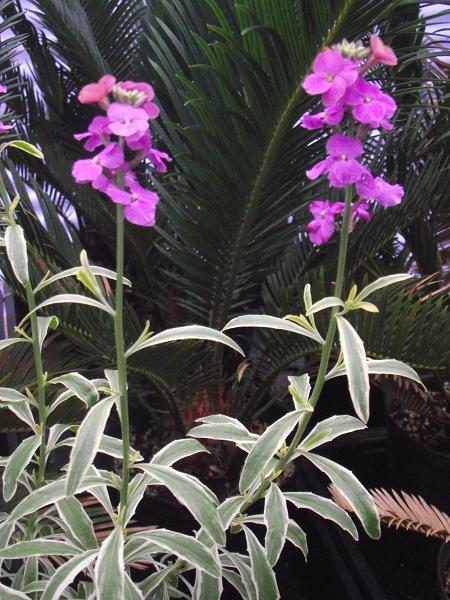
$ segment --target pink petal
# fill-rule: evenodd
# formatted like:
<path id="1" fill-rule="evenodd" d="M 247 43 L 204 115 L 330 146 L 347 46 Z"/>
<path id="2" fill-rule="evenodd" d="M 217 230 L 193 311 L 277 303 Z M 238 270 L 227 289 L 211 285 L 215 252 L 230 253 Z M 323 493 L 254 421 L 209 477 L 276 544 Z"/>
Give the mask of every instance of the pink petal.
<path id="1" fill-rule="evenodd" d="M 308 94 L 313 95 L 321 94 L 327 91 L 331 86 L 332 82 L 327 81 L 323 76 L 315 74 L 309 74 L 302 83 L 303 87 Z"/>
<path id="2" fill-rule="evenodd" d="M 108 145 L 103 151 L 99 153 L 98 157 L 101 162 L 102 166 L 103 166 L 109 169 L 116 169 L 123 165 L 124 160 L 124 156 L 123 151 L 119 144 L 115 142 Z"/>
<path id="3" fill-rule="evenodd" d="M 324 93 L 322 97 L 322 101 L 325 106 L 329 106 L 338 102 L 343 97 L 347 87 L 345 81 L 340 76 L 336 76 L 332 82 L 330 88 Z"/>
<path id="4" fill-rule="evenodd" d="M 321 245 L 327 242 L 331 238 L 335 231 L 335 224 L 333 219 L 315 219 L 306 225 L 306 230 L 312 243 L 316 245 Z"/>
<path id="5" fill-rule="evenodd" d="M 158 106 L 152 102 L 148 101 L 143 105 L 143 109 L 145 110 L 147 114 L 149 119 L 154 119 L 158 117 L 160 113 L 160 110 Z"/>
<path id="6" fill-rule="evenodd" d="M 328 172 L 329 167 L 331 163 L 329 158 L 321 161 L 315 165 L 309 170 L 306 171 L 306 176 L 311 180 L 316 179 L 324 173 Z"/>
<path id="7" fill-rule="evenodd" d="M 126 206 L 124 213 L 127 220 L 134 224 L 142 226 L 151 226 L 155 224 L 156 220 L 156 208 L 157 202 L 149 202 L 142 200 L 138 200 Z M 155 194 L 156 198 L 157 194 Z"/>
<path id="8" fill-rule="evenodd" d="M 102 166 L 98 163 L 91 159 L 83 159 L 75 162 L 72 169 L 72 175 L 78 183 L 87 183 L 92 181 L 101 175 L 102 171 Z"/>
<path id="9" fill-rule="evenodd" d="M 325 122 L 330 125 L 335 125 L 339 124 L 342 119 L 344 115 L 344 108 L 342 104 L 337 104 L 326 108 L 325 113 Z"/>
<path id="10" fill-rule="evenodd" d="M 363 150 L 363 147 L 360 141 L 345 135 L 339 134 L 333 134 L 326 143 L 326 149 L 329 155 L 333 157 L 340 158 L 343 154 L 349 158 L 354 158 L 362 154 Z"/>
<path id="11" fill-rule="evenodd" d="M 386 65 L 393 66 L 397 64 L 398 60 L 393 50 L 388 46 L 384 44 L 379 36 L 375 35 L 371 35 L 370 40 L 370 44 L 373 58 L 375 61 Z"/>
<path id="12" fill-rule="evenodd" d="M 132 201 L 132 194 L 122 189 L 121 189 L 110 183 L 104 191 L 110 198 L 113 202 L 124 205 L 129 205 Z"/>
<path id="13" fill-rule="evenodd" d="M 386 182 L 378 176 L 375 180 L 375 185 L 379 192 L 376 201 L 381 205 L 385 207 L 389 207 L 394 206 L 400 204 L 404 194 L 404 190 L 402 186 L 397 184 L 393 185 Z"/>
<path id="14" fill-rule="evenodd" d="M 330 75 L 334 75 L 340 71 L 345 65 L 345 60 L 340 53 L 336 51 L 332 51 L 325 49 L 318 54 L 314 61 L 313 65 L 313 69 L 314 73 L 317 73 L 325 76 Z"/>
<path id="15" fill-rule="evenodd" d="M 356 182 L 361 178 L 362 172 L 362 167 L 356 160 L 352 159 L 348 160 L 338 160 L 333 163 L 328 174 L 329 181 L 333 187 L 341 188 Z"/>

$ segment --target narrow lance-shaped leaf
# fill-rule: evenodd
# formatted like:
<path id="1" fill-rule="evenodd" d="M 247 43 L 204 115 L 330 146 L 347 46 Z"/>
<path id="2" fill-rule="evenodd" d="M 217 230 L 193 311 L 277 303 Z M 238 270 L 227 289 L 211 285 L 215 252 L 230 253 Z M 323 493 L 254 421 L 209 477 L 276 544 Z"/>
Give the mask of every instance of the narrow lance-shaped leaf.
<path id="1" fill-rule="evenodd" d="M 63 597 L 63 593 L 69 585 L 73 582 L 75 578 L 91 564 L 97 555 L 97 550 L 89 550 L 73 557 L 59 567 L 53 574 L 48 581 L 43 594 L 40 600 L 59 600 Z"/>
<path id="2" fill-rule="evenodd" d="M 277 562 L 284 546 L 285 542 L 289 519 L 287 507 L 285 498 L 278 486 L 272 483 L 265 499 L 264 520 L 267 528 L 265 542 L 265 546 L 267 557 L 269 564 L 273 567 Z"/>
<path id="3" fill-rule="evenodd" d="M 13 497 L 16 492 L 18 479 L 21 475 L 29 463 L 34 453 L 39 446 L 41 440 L 40 436 L 34 435 L 23 440 L 10 457 L 3 473 L 3 494 L 5 501 L 9 501 Z"/>
<path id="4" fill-rule="evenodd" d="M 38 284 L 34 290 L 34 294 L 40 291 L 46 287 L 62 279 L 67 277 L 76 276 L 80 268 L 81 267 L 74 267 L 56 274 L 50 277 L 44 279 Z M 110 279 L 115 280 L 117 279 L 117 275 L 114 271 L 101 267 L 90 265 L 90 269 L 93 274 Z M 123 283 L 128 286 L 132 286 L 130 280 L 124 278 Z"/>
<path id="5" fill-rule="evenodd" d="M 181 558 L 198 568 L 208 573 L 214 577 L 220 577 L 220 567 L 217 563 L 214 555 L 209 548 L 191 536 L 172 531 L 165 529 L 159 529 L 151 531 L 139 532 L 136 537 L 144 539 Z"/>
<path id="6" fill-rule="evenodd" d="M 337 415 L 324 420 L 317 424 L 311 431 L 302 441 L 300 447 L 301 450 L 308 451 L 318 446 L 333 440 L 341 435 L 353 432 L 354 431 L 363 429 L 367 427 L 364 423 L 355 417 L 344 415 Z"/>
<path id="7" fill-rule="evenodd" d="M 46 556 L 50 555 L 69 556 L 77 555 L 81 552 L 78 547 L 63 541 L 44 539 L 37 539 L 35 540 L 19 542 L 11 545 L 5 548 L 0 549 L 0 559 L 20 559 L 33 556 Z"/>
<path id="8" fill-rule="evenodd" d="M 56 504 L 59 515 L 72 536 L 79 541 L 84 548 L 88 550 L 97 548 L 97 542 L 92 522 L 78 499 L 74 497 L 60 499 Z"/>
<path id="9" fill-rule="evenodd" d="M 77 397 L 86 404 L 88 409 L 98 401 L 99 395 L 97 389 L 93 383 L 85 377 L 75 371 L 71 373 L 67 373 L 59 377 L 52 379 L 49 383 L 56 384 L 61 384 L 71 391 Z"/>
<path id="10" fill-rule="evenodd" d="M 297 508 L 310 510 L 318 514 L 324 518 L 332 521 L 351 534 L 354 539 L 358 539 L 358 532 L 352 520 L 345 511 L 330 499 L 322 497 L 310 492 L 285 492 L 284 494 L 287 500 L 294 504 Z"/>
<path id="11" fill-rule="evenodd" d="M 326 309 L 338 306 L 343 308 L 344 302 L 340 298 L 332 296 L 326 297 L 314 303 L 306 312 L 306 317 Z"/>
<path id="12" fill-rule="evenodd" d="M 149 339 L 131 346 L 125 355 L 129 356 L 143 349 L 157 345 L 171 342 L 187 340 L 206 340 L 221 343 L 235 350 L 242 355 L 245 354 L 238 344 L 228 336 L 219 331 L 208 327 L 197 325 L 192 325 L 168 329 L 153 336 Z"/>
<path id="13" fill-rule="evenodd" d="M 90 409 L 80 426 L 78 430 L 73 448 L 71 454 L 66 485 L 66 496 L 70 496 L 75 494 L 79 485 L 93 460 L 97 452 L 105 426 L 116 397 L 112 396 L 104 399 L 99 402 Z"/>
<path id="14" fill-rule="evenodd" d="M 56 304 L 81 304 L 102 310 L 113 316 L 115 315 L 115 311 L 108 305 L 100 302 L 90 297 L 77 294 L 59 294 L 48 299 L 39 304 L 32 312 L 35 312 L 49 306 L 52 306 Z M 31 314 L 30 312 L 27 316 Z"/>
<path id="15" fill-rule="evenodd" d="M 57 328 L 59 321 L 56 316 L 47 317 L 43 317 L 39 316 L 37 317 L 38 331 L 38 337 L 40 350 L 42 350 L 43 343 L 47 335 L 49 329 L 53 330 Z"/>
<path id="16" fill-rule="evenodd" d="M 181 503 L 186 506 L 196 519 L 203 526 L 210 536 L 217 544 L 222 545 L 225 543 L 225 534 L 223 530 L 222 523 L 218 515 L 217 510 L 218 503 L 217 499 L 211 491 L 195 477 L 179 472 L 172 468 L 154 464 L 139 465 L 140 468 L 160 482 L 164 484 Z"/>
<path id="17" fill-rule="evenodd" d="M 363 342 L 353 327 L 344 317 L 336 316 L 339 332 L 341 348 L 343 355 L 348 381 L 350 394 L 355 411 L 360 418 L 367 423 L 369 416 L 369 376 L 365 351 Z"/>
<path id="18" fill-rule="evenodd" d="M 31 341 L 26 339 L 20 338 L 8 338 L 6 339 L 0 340 L 0 350 L 6 349 L 7 348 L 12 345 L 19 343 L 31 343 Z"/>
<path id="19" fill-rule="evenodd" d="M 287 331 L 308 337 L 316 341 L 321 344 L 323 344 L 323 340 L 320 335 L 298 325 L 290 321 L 276 317 L 267 315 L 246 315 L 234 318 L 229 321 L 223 329 L 225 331 L 233 328 L 246 327 L 254 327 L 267 328 Z"/>
<path id="20" fill-rule="evenodd" d="M 165 446 L 154 455 L 151 461 L 151 464 L 157 464 L 165 466 L 170 466 L 179 460 L 201 452 L 208 452 L 204 446 L 195 440 L 183 439 L 179 440 L 175 440 Z"/>
<path id="21" fill-rule="evenodd" d="M 1 583 L 0 584 L 0 597 L 4 600 L 31 600 L 31 597 L 20 591 L 15 590 Z"/>
<path id="22" fill-rule="evenodd" d="M 301 527 L 293 520 L 289 518 L 286 539 L 301 550 L 306 560 L 308 555 L 307 537 L 305 533 Z"/>
<path id="23" fill-rule="evenodd" d="M 15 276 L 20 283 L 24 286 L 27 284 L 29 278 L 28 267 L 28 260 L 26 240 L 25 239 L 23 229 L 18 225 L 9 225 L 6 229 L 4 238 L 5 240 L 6 251 Z"/>
<path id="24" fill-rule="evenodd" d="M 1 152 L 8 147 L 13 147 L 18 149 L 37 158 L 42 159 L 45 157 L 40 150 L 34 145 L 24 140 L 13 140 L 11 141 L 2 143 L 0 146 L 0 152 Z"/>
<path id="25" fill-rule="evenodd" d="M 124 560 L 124 542 L 123 531 L 121 527 L 116 527 L 106 540 L 102 544 L 96 563 L 94 574 L 95 574 L 95 585 L 97 600 L 123 600 L 125 567 Z"/>
<path id="26" fill-rule="evenodd" d="M 286 414 L 271 425 L 266 430 L 259 438 L 254 445 L 247 457 L 242 470 L 239 485 L 240 492 L 245 493 L 261 475 L 268 464 L 305 412 L 301 410 L 297 410 Z"/>
<path id="27" fill-rule="evenodd" d="M 263 548 L 253 532 L 245 526 L 243 526 L 250 558 L 252 574 L 257 594 L 257 600 L 278 600 L 280 596 L 274 573 L 269 563 Z"/>
<path id="28" fill-rule="evenodd" d="M 408 279 L 411 279 L 412 275 L 408 274 L 395 274 L 386 276 L 380 278 L 368 285 L 358 294 L 354 300 L 354 304 L 360 302 L 366 298 L 371 294 L 376 291 L 390 285 L 404 281 Z"/>
<path id="29" fill-rule="evenodd" d="M 314 464 L 319 469 L 327 475 L 341 494 L 349 503 L 360 520 L 369 536 L 375 539 L 380 538 L 380 522 L 378 513 L 372 497 L 351 471 L 340 465 L 326 458 L 310 453 L 305 453 L 304 456 Z"/>
<path id="30" fill-rule="evenodd" d="M 200 570 L 197 570 L 194 588 L 193 600 L 220 600 L 223 591 L 222 578 L 220 577 L 214 577 Z"/>

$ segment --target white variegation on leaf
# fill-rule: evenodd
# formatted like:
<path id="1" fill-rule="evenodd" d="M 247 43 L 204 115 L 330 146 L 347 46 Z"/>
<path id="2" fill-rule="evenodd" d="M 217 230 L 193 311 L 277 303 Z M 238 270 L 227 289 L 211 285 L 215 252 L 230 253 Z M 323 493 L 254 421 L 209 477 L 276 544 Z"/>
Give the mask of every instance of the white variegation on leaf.
<path id="1" fill-rule="evenodd" d="M 3 494 L 5 501 L 8 501 L 15 495 L 19 478 L 28 465 L 35 452 L 39 446 L 41 441 L 41 436 L 36 435 L 32 435 L 21 442 L 21 443 L 10 456 L 3 473 Z"/>
<path id="2" fill-rule="evenodd" d="M 350 394 L 355 411 L 360 418 L 366 423 L 369 418 L 369 376 L 365 351 L 363 342 L 351 324 L 341 316 L 336 316 L 339 332 L 341 348 L 344 360 L 348 381 Z"/>
<path id="3" fill-rule="evenodd" d="M 224 331 L 235 328 L 246 327 L 266 328 L 280 330 L 298 334 L 312 339 L 321 344 L 324 343 L 323 339 L 318 333 L 285 319 L 267 315 L 244 315 L 230 320 L 223 329 Z"/>
<path id="4" fill-rule="evenodd" d="M 386 276 L 380 278 L 368 285 L 358 294 L 354 300 L 355 304 L 362 301 L 374 292 L 378 290 L 393 284 L 402 282 L 412 278 L 412 275 L 408 274 L 395 274 Z"/>
<path id="5" fill-rule="evenodd" d="M 122 527 L 116 527 L 113 531 L 103 543 L 100 549 L 96 563 L 94 572 L 95 576 L 95 582 L 96 596 L 98 600 L 123 600 L 124 594 L 124 577 L 125 573 L 124 552 L 124 539 Z"/>
<path id="6" fill-rule="evenodd" d="M 82 375 L 76 372 L 71 372 L 52 379 L 49 383 L 56 384 L 61 384 L 69 390 L 89 408 L 97 402 L 99 398 L 99 395 L 96 387 L 92 382 Z"/>
<path id="7" fill-rule="evenodd" d="M 366 424 L 354 417 L 346 415 L 337 415 L 324 420 L 317 424 L 305 438 L 301 442 L 299 449 L 304 451 L 308 451 L 318 446 L 333 440 L 341 435 L 366 428 Z"/>
<path id="8" fill-rule="evenodd" d="M 265 550 L 269 564 L 273 567 L 277 562 L 285 543 L 289 519 L 286 500 L 278 485 L 272 483 L 267 494 L 265 499 L 264 518 L 266 526 Z"/>
<path id="9" fill-rule="evenodd" d="M 7 255 L 16 278 L 25 287 L 29 280 L 28 265 L 27 245 L 22 227 L 18 225 L 10 225 L 6 228 L 4 237 Z"/>

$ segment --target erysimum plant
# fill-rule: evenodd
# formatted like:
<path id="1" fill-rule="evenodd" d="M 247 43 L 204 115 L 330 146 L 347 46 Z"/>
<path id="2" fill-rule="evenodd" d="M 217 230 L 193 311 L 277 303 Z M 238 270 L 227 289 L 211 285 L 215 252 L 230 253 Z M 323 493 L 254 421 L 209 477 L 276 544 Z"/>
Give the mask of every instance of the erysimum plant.
<path id="1" fill-rule="evenodd" d="M 314 218 L 307 228 L 313 244 L 325 244 L 339 227 L 340 243 L 334 296 L 313 301 L 309 285 L 304 290 L 305 314 L 280 318 L 264 315 L 247 315 L 231 320 L 223 330 L 244 327 L 264 327 L 286 330 L 313 339 L 323 346 L 319 370 L 313 386 L 308 375 L 288 378 L 294 408 L 257 436 L 236 419 L 221 414 L 202 417 L 186 439 L 174 441 L 157 452 L 147 464 L 129 444 L 127 357 L 147 347 L 187 339 L 209 340 L 242 350 L 226 333 L 200 326 L 180 327 L 152 334 L 148 322 L 139 338 L 126 349 L 123 333 L 123 289 L 131 283 L 124 277 L 124 220 L 143 227 L 154 225 L 159 195 L 140 184 L 144 169 L 166 170 L 171 158 L 154 147 L 149 122 L 159 116 L 150 85 L 140 82 L 118 82 L 110 74 L 80 90 L 79 101 L 99 106 L 105 113 L 94 117 L 87 131 L 76 136 L 93 155 L 73 165 L 73 175 L 80 184 L 89 184 L 103 192 L 116 206 L 116 272 L 90 264 L 84 251 L 78 267 L 31 282 L 26 241 L 13 216 L 20 202 L 1 187 L 4 210 L 6 251 L 18 281 L 25 288 L 29 312 L 16 329 L 16 336 L 0 342 L 0 350 L 18 342 L 31 345 L 36 369 L 36 389 L 0 389 L 1 407 L 10 410 L 30 427 L 30 434 L 9 457 L 2 458 L 4 498 L 11 508 L 0 517 L 1 598 L 43 599 L 78 598 L 102 600 L 188 598 L 215 600 L 221 597 L 224 579 L 245 599 L 274 600 L 281 597 L 273 570 L 287 539 L 307 555 L 306 534 L 288 514 L 288 504 L 315 512 L 332 521 L 357 538 L 359 533 L 349 515 L 333 501 L 308 492 L 283 492 L 277 483 L 285 467 L 294 460 L 307 460 L 328 476 L 372 538 L 380 536 L 379 519 L 372 497 L 348 469 L 312 451 L 342 434 L 365 428 L 369 415 L 369 373 L 392 373 L 421 381 L 409 366 L 394 360 L 367 360 L 362 341 L 346 316 L 354 310 L 377 311 L 367 299 L 377 289 L 408 279 L 409 275 L 384 276 L 358 292 L 355 286 L 344 296 L 345 263 L 349 235 L 359 220 L 369 220 L 373 205 L 391 206 L 401 201 L 402 188 L 373 176 L 362 163 L 365 136 L 390 128 L 396 102 L 364 77 L 376 63 L 395 64 L 395 54 L 373 35 L 370 49 L 346 42 L 320 52 L 303 86 L 308 93 L 322 97 L 323 111 L 303 116 L 299 124 L 310 129 L 332 128 L 327 144 L 328 157 L 307 174 L 312 179 L 326 175 L 332 187 L 344 190 L 344 201 L 316 200 L 309 207 Z M 90 380 L 75 372 L 48 380 L 40 351 L 49 329 L 59 326 L 48 310 L 58 303 L 79 303 L 108 314 L 114 322 L 117 369 L 105 371 L 102 378 Z M 199 438 L 233 442 L 245 455 L 237 493 L 221 502 L 200 480 L 173 467 L 181 459 L 206 451 Z M 165 529 L 133 530 L 129 524 L 148 486 L 165 486 L 199 523 L 193 536 Z M 326 380 L 346 374 L 356 416 L 335 415 L 306 430 Z M 95 535 L 92 521 L 77 495 L 87 491 L 95 497 L 109 515 L 114 528 L 101 543 Z M 46 424 L 53 410 L 76 397 L 85 404 L 86 414 L 80 425 Z M 57 294 L 39 303 L 39 293 L 63 278 L 75 276 L 84 286 L 87 294 Z M 71 447 L 70 461 L 61 474 L 53 475 L 47 470 L 48 456 L 63 445 Z M 98 451 L 122 460 L 121 475 L 94 467 L 93 463 Z M 111 411 L 117 410 L 121 425 L 121 440 L 104 433 Z M 245 537 L 247 555 L 227 550 L 227 534 Z M 326 336 L 317 329 L 313 315 L 320 311 L 330 311 Z M 133 563 L 147 562 L 150 572 L 144 580 L 133 581 Z M 341 354 L 335 365 L 329 364 L 337 329 Z M 114 303 L 103 282 L 105 278 L 115 281 Z M 10 142 L 37 156 L 40 151 L 21 142 Z M 264 542 L 254 534 L 253 524 L 265 527 Z M 55 388 L 60 390 L 55 398 L 48 393 Z"/>

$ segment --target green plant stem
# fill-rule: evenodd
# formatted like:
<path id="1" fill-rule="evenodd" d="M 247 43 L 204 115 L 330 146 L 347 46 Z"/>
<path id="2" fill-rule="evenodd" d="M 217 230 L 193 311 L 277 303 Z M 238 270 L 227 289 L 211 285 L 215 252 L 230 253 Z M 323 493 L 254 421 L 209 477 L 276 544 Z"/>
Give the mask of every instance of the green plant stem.
<path id="1" fill-rule="evenodd" d="M 125 518 L 128 499 L 128 493 L 130 466 L 130 459 L 129 455 L 130 441 L 129 416 L 127 385 L 127 368 L 124 341 L 123 322 L 123 287 L 124 265 L 124 221 L 123 206 L 117 203 L 116 212 L 116 269 L 117 275 L 115 301 L 115 316 L 114 320 L 115 330 L 116 358 L 118 374 L 120 401 L 120 414 L 123 452 L 122 475 L 122 484 L 120 494 L 120 511 L 118 523 L 122 524 Z"/>
<path id="2" fill-rule="evenodd" d="M 39 340 L 37 317 L 35 311 L 36 306 L 35 297 L 29 280 L 25 287 L 28 306 L 30 314 L 30 320 L 32 336 L 32 345 L 36 374 L 38 394 L 39 430 L 41 437 L 39 452 L 37 483 L 39 486 L 45 483 L 46 449 L 46 428 L 47 412 L 45 394 L 45 390 L 46 380 L 43 369 L 43 365 Z"/>
<path id="3" fill-rule="evenodd" d="M 337 269 L 334 295 L 340 298 L 342 294 L 344 286 L 344 280 L 351 216 L 353 191 L 351 186 L 345 187 L 345 205 L 340 237 Z M 323 347 L 317 377 L 308 403 L 314 408 L 316 405 L 322 391 L 324 385 L 337 325 L 336 317 L 339 307 L 332 307 L 325 343 Z M 296 450 L 304 432 L 310 420 L 313 412 L 305 413 L 299 424 L 296 432 L 287 450 L 281 457 L 276 468 L 276 472 L 281 472 Z M 260 486 L 256 491 L 247 501 L 243 506 L 241 512 L 245 512 L 248 508 L 263 496 L 270 484 L 270 479 L 264 479 Z"/>

